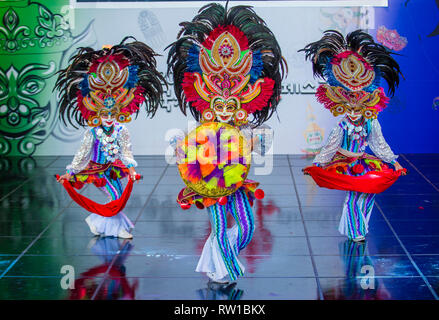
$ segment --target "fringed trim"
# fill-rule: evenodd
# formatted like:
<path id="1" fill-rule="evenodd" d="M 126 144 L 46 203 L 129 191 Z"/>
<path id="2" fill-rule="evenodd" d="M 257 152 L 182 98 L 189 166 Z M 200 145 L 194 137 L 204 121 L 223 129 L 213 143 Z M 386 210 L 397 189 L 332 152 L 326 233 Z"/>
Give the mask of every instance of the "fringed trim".
<path id="1" fill-rule="evenodd" d="M 82 117 L 87 120 L 92 117 L 96 115 L 96 112 L 94 112 L 86 108 L 83 103 L 83 96 L 81 90 L 78 90 L 77 93 L 77 102 L 78 108 L 81 113 Z"/>
<path id="2" fill-rule="evenodd" d="M 261 84 L 261 90 L 260 94 L 255 97 L 254 99 L 247 103 L 243 103 L 241 104 L 241 108 L 247 111 L 248 114 L 254 113 L 255 111 L 259 111 L 265 108 L 273 94 L 273 90 L 275 82 L 274 80 L 267 77 L 265 77 L 263 82 Z"/>
<path id="3" fill-rule="evenodd" d="M 182 83 L 182 87 L 184 91 L 186 99 L 186 101 L 192 103 L 192 104 L 199 112 L 203 112 L 204 110 L 209 108 L 210 106 L 209 102 L 206 101 L 202 99 L 195 89 L 194 84 L 196 80 L 196 79 L 193 73 L 186 72 L 183 79 Z"/>
<path id="4" fill-rule="evenodd" d="M 139 107 L 145 100 L 144 94 L 145 90 L 143 87 L 139 86 L 138 86 L 135 91 L 134 94 L 134 98 L 130 103 L 129 105 L 120 110 L 120 112 L 127 112 L 130 114 L 132 114 L 138 112 L 139 108 Z"/>

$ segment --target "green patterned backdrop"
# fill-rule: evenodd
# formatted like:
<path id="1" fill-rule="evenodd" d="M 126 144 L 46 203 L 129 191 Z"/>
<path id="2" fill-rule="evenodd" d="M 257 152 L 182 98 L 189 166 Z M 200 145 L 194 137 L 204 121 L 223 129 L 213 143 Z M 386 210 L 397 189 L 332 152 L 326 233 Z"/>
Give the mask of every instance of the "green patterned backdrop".
<path id="1" fill-rule="evenodd" d="M 56 98 L 52 91 L 56 80 L 56 73 L 79 37 L 73 35 L 72 25 L 74 16 L 68 7 L 68 0 L 35 1 L 23 0 L 0 2 L 0 14 L 1 18 L 0 33 L 0 156 L 28 156 L 33 154 L 38 147 L 53 131 L 57 122 L 57 107 Z"/>

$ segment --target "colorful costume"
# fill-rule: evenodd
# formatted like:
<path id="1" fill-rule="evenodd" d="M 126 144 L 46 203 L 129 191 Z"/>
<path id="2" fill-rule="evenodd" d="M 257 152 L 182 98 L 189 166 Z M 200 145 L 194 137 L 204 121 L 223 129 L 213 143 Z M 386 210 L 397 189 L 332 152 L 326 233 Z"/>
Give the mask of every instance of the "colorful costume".
<path id="1" fill-rule="evenodd" d="M 205 272 L 213 280 L 219 282 L 227 281 L 227 275 L 233 281 L 244 274 L 244 266 L 238 261 L 238 254 L 251 241 L 254 230 L 254 219 L 252 210 L 253 198 L 263 198 L 263 191 L 257 188 L 257 182 L 246 179 L 250 168 L 251 152 L 264 147 L 263 138 L 265 134 L 254 135 L 248 119 L 249 114 L 253 116 L 251 123 L 256 127 L 269 119 L 279 102 L 283 69 L 285 67 L 279 46 L 272 32 L 250 7 L 241 6 L 233 7 L 228 10 L 219 4 L 209 4 L 202 8 L 191 22 L 185 22 L 177 40 L 171 46 L 168 58 L 169 70 L 173 72 L 175 90 L 182 112 L 186 115 L 187 106 L 196 120 L 203 122 L 183 140 L 177 146 L 177 161 L 180 173 L 187 186 L 178 195 L 177 201 L 184 210 L 194 204 L 200 209 L 207 208 L 211 222 L 212 232 L 205 244 L 196 271 Z M 233 214 L 236 224 L 231 229 L 227 228 L 227 213 Z"/>
<path id="2" fill-rule="evenodd" d="M 335 116 L 346 114 L 331 132 L 325 145 L 313 161 L 315 167 L 304 168 L 304 172 L 310 174 L 319 186 L 348 191 L 345 201 L 339 228 L 340 233 L 351 239 L 363 240 L 368 230 L 368 223 L 374 203 L 375 194 L 383 191 L 393 184 L 400 175 L 402 170 L 396 171 L 390 168 L 387 163 L 395 165 L 397 157 L 385 141 L 376 115 L 385 108 L 389 100 L 380 84 L 382 77 L 388 82 L 390 96 L 399 82 L 399 67 L 386 48 L 374 42 L 373 38 L 365 32 L 358 30 L 347 35 L 346 40 L 338 31 L 326 31 L 322 39 L 305 47 L 306 58 L 312 60 L 314 74 L 325 79 L 328 83 L 320 85 L 316 94 L 318 101 Z M 368 145 L 375 156 L 364 153 Z"/>
<path id="3" fill-rule="evenodd" d="M 152 117 L 160 104 L 164 79 L 156 69 L 155 52 L 145 44 L 137 41 L 125 44 L 126 38 L 118 45 L 97 51 L 90 48 L 80 48 L 69 67 L 61 71 L 55 87 L 61 92 L 60 115 L 66 125 L 66 120 L 72 125 L 91 126 L 85 133 L 80 147 L 71 164 L 67 166 L 67 172 L 71 175 L 70 181 L 62 183 L 74 200 L 92 213 L 86 220 L 93 233 L 108 236 L 118 236 L 122 230 L 129 231 L 133 226 L 130 220 L 121 212 L 131 192 L 132 182 L 130 180 L 124 192 L 120 180 L 128 175 L 130 167 L 138 166 L 133 157 L 128 129 L 122 123 L 130 122 L 132 114 L 137 114 L 142 103 L 146 104 L 146 111 Z M 77 193 L 72 187 L 79 189 L 86 183 L 92 183 L 106 194 L 112 202 L 105 205 L 100 205 Z M 107 117 L 115 120 L 111 126 L 104 126 L 102 122 Z"/>

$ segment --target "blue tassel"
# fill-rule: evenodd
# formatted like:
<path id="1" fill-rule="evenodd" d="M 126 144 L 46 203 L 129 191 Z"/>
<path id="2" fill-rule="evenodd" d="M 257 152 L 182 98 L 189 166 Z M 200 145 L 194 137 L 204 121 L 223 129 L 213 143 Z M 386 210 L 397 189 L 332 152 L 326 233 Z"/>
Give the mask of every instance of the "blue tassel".
<path id="1" fill-rule="evenodd" d="M 90 90 L 88 80 L 88 74 L 86 74 L 83 76 L 83 80 L 80 83 L 80 88 L 82 96 L 85 97 L 89 94 Z"/>
<path id="2" fill-rule="evenodd" d="M 135 87 L 137 82 L 138 82 L 138 76 L 137 74 L 138 70 L 138 66 L 136 65 L 132 65 L 128 67 L 129 73 L 128 79 L 127 80 L 124 86 L 125 88 L 130 89 Z"/>
<path id="3" fill-rule="evenodd" d="M 260 78 L 261 75 L 263 70 L 263 66 L 262 55 L 260 51 L 259 50 L 254 52 L 253 53 L 253 58 L 252 67 L 250 71 L 250 83 L 253 84 L 256 80 Z"/>
<path id="4" fill-rule="evenodd" d="M 367 87 L 363 89 L 364 91 L 368 92 L 372 92 L 378 88 L 380 87 L 380 85 L 382 77 L 381 70 L 380 72 L 379 68 L 374 68 L 375 73 L 375 77 L 373 82 Z"/>
<path id="5" fill-rule="evenodd" d="M 350 89 L 345 86 L 336 79 L 332 72 L 332 70 L 331 59 L 328 59 L 325 69 L 324 73 L 324 77 L 326 78 L 329 85 L 334 86 L 340 86 L 344 88 L 346 90 L 350 91 Z M 367 87 L 363 88 L 364 91 L 368 92 L 372 92 L 378 88 L 380 87 L 381 80 L 382 78 L 380 70 L 378 68 L 374 68 L 375 73 L 375 77 L 372 83 Z"/>
<path id="6" fill-rule="evenodd" d="M 192 45 L 188 52 L 188 55 L 186 63 L 187 66 L 186 69 L 187 72 L 195 72 L 202 73 L 202 71 L 199 64 L 199 52 L 200 50 L 198 46 L 194 45 Z"/>
<path id="7" fill-rule="evenodd" d="M 349 90 L 349 89 L 337 80 L 334 75 L 332 71 L 332 67 L 331 60 L 333 59 L 328 58 L 326 64 L 324 71 L 324 76 L 327 80 L 328 84 L 331 86 L 337 86 L 342 87 L 347 90 Z"/>

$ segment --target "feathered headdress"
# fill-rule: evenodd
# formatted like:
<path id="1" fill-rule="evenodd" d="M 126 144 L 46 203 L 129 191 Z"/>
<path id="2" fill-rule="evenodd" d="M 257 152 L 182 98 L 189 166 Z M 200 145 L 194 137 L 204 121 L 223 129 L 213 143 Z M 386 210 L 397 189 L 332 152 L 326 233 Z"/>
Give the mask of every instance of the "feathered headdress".
<path id="1" fill-rule="evenodd" d="M 161 103 L 163 91 L 162 85 L 166 83 L 164 77 L 157 71 L 155 56 L 159 56 L 151 48 L 142 42 L 136 41 L 129 43 L 124 42 L 131 37 L 126 37 L 116 46 L 105 46 L 100 50 L 96 51 L 88 47 L 79 48 L 77 54 L 71 58 L 71 64 L 65 69 L 60 71 L 55 87 L 60 93 L 60 117 L 66 125 L 66 120 L 73 126 L 80 125 L 99 126 L 101 122 L 100 115 L 111 112 L 118 122 L 129 122 L 133 113 L 138 114 L 140 104 L 145 103 L 147 114 L 152 117 Z"/>
<path id="2" fill-rule="evenodd" d="M 207 121 L 233 122 L 239 125 L 247 122 L 248 114 L 254 115 L 252 121 L 255 125 L 259 125 L 270 118 L 277 106 L 280 99 L 281 87 L 281 81 L 286 65 L 282 57 L 281 50 L 274 35 L 259 16 L 249 6 L 238 6 L 228 9 L 219 4 L 213 3 L 202 7 L 192 21 L 181 23 L 182 28 L 178 36 L 178 40 L 171 45 L 168 57 L 168 74 L 173 71 L 174 88 L 181 110 L 186 116 L 187 106 L 196 120 Z"/>
<path id="3" fill-rule="evenodd" d="M 398 63 L 394 60 L 389 50 L 373 40 L 372 36 L 361 30 L 357 30 L 350 33 L 344 38 L 342 34 L 334 30 L 327 30 L 319 41 L 311 43 L 299 51 L 305 51 L 306 59 L 312 61 L 314 75 L 327 81 L 328 85 L 321 85 L 317 91 L 317 99 L 336 116 L 342 114 L 346 111 L 346 105 L 355 105 L 363 107 L 363 115 L 367 118 L 375 118 L 380 111 L 385 108 L 389 100 L 380 84 L 382 78 L 388 83 L 388 94 L 392 97 L 399 82 L 400 71 Z"/>

